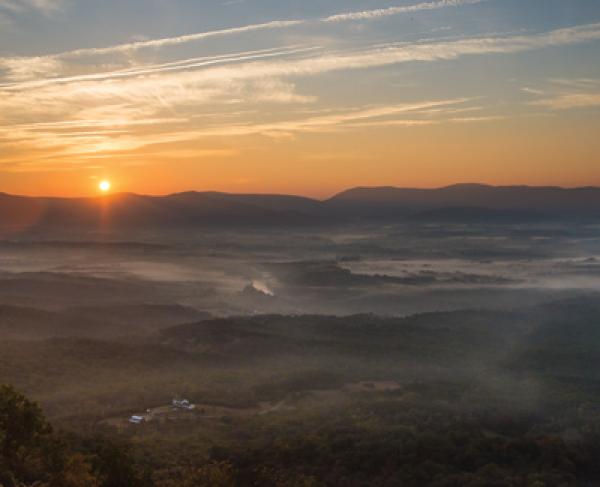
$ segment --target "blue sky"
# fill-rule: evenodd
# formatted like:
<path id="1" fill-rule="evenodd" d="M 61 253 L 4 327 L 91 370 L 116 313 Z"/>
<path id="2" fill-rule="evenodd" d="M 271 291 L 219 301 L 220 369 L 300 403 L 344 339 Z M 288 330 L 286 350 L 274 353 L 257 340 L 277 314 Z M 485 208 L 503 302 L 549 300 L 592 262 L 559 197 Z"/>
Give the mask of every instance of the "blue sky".
<path id="1" fill-rule="evenodd" d="M 64 193 L 64 176 L 53 183 L 53 174 L 68 174 L 76 193 L 86 193 L 90 180 L 108 176 L 119 179 L 125 188 L 154 192 L 188 189 L 184 185 L 232 190 L 285 191 L 324 194 L 354 183 L 377 184 L 436 185 L 464 180 L 571 185 L 600 184 L 596 169 L 600 152 L 594 133 L 600 128 L 600 3 L 596 0 L 495 0 L 299 1 L 233 0 L 211 1 L 173 0 L 0 0 L 0 172 L 10 191 Z M 149 182 L 146 174 L 163 175 L 161 184 Z M 514 154 L 504 153 L 508 143 L 514 147 Z M 562 146 L 556 137 L 569 138 Z M 369 170 L 378 167 L 379 179 Z"/>
<path id="2" fill-rule="evenodd" d="M 1 0 L 0 5 L 2 27 L 0 34 L 0 52 L 4 55 L 35 55 L 72 49 L 74 44 L 80 47 L 95 47 L 127 42 L 140 36 L 150 38 L 167 37 L 279 20 L 315 19 L 341 13 L 416 4 L 420 2 L 348 1 L 329 0 L 325 2 L 312 0 L 282 1 L 248 0 L 241 1 L 145 0 L 104 0 L 100 2 L 93 0 Z M 421 35 L 436 29 L 447 29 L 455 34 L 470 35 L 524 31 L 533 32 L 567 26 L 600 21 L 600 6 L 596 0 L 491 0 L 469 7 L 440 9 L 393 16 L 381 20 L 375 25 L 361 25 L 366 32 L 361 37 L 365 40 L 397 40 L 400 36 Z M 319 29 L 307 28 L 299 34 L 331 36 L 342 35 L 349 30 L 356 32 L 356 25 L 348 25 L 338 29 Z"/>

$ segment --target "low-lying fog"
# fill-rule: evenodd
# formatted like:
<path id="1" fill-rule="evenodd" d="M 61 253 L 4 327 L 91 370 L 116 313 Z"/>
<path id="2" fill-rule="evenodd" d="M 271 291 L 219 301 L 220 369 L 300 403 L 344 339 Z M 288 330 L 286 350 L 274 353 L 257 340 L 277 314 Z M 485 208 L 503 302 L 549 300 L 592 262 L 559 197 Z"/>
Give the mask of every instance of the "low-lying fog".
<path id="1" fill-rule="evenodd" d="M 498 307 L 526 305 L 600 289 L 600 227 L 575 225 L 410 225 L 340 227 L 324 230 L 297 229 L 250 231 L 200 230 L 163 234 L 157 231 L 127 235 L 96 234 L 24 235 L 4 234 L 0 246 L 0 304 L 32 304 L 32 288 L 36 307 L 51 309 L 85 304 L 128 303 L 182 304 L 216 315 L 271 313 L 303 314 L 307 313 L 346 314 L 369 312 L 392 315 L 476 307 Z"/>
<path id="2" fill-rule="evenodd" d="M 73 445 L 86 444 L 87 438 L 106 438 L 129 446 L 135 457 L 127 462 L 139 470 L 152 465 L 156 485 L 206 485 L 179 481 L 191 469 L 223 465 L 233 472 L 244 472 L 244 465 L 273 467 L 276 474 L 317 476 L 324 483 L 254 481 L 250 484 L 233 480 L 226 485 L 390 485 L 600 485 L 597 465 L 600 425 L 600 299 L 600 227 L 577 225 L 410 225 L 302 229 L 173 231 L 123 234 L 4 234 L 0 240 L 0 383 L 11 384 L 39 403 L 56 428 L 69 433 Z M 173 398 L 187 398 L 196 408 L 187 411 L 171 407 Z"/>

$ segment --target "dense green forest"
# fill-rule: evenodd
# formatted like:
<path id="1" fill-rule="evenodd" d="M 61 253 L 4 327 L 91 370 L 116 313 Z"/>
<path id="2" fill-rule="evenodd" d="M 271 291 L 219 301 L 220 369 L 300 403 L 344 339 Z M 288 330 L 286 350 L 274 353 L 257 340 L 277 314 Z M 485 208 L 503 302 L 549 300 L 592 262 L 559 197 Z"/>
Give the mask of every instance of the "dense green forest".
<path id="1" fill-rule="evenodd" d="M 560 486 L 597 485 L 600 480 L 600 341 L 598 335 L 600 300 L 594 295 L 508 311 L 470 310 L 422 314 L 404 318 L 359 315 L 347 317 L 262 315 L 205 320 L 147 331 L 125 340 L 121 335 L 85 338 L 70 336 L 40 339 L 11 339 L 0 342 L 0 374 L 6 385 L 0 390 L 0 484 L 4 486 L 338 486 Z M 168 406 L 174 396 L 188 397 L 197 407 L 189 412 L 172 411 Z M 146 414 L 146 422 L 132 425 L 127 419 L 134 414 Z"/>

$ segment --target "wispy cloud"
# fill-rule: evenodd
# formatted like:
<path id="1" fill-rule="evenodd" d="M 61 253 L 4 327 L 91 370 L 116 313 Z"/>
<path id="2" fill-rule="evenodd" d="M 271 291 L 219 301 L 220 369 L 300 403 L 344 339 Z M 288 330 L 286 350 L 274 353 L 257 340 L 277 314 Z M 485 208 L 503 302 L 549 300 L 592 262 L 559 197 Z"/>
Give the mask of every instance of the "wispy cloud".
<path id="1" fill-rule="evenodd" d="M 315 19 L 281 20 L 177 36 L 150 40 L 143 40 L 105 47 L 78 49 L 47 56 L 0 58 L 0 68 L 7 72 L 7 78 L 13 80 L 24 80 L 45 74 L 49 77 L 57 75 L 65 61 L 76 58 L 102 56 L 120 54 L 125 55 L 144 49 L 156 49 L 196 42 L 212 38 L 230 36 L 259 31 L 281 29 L 312 23 L 330 23 L 382 18 L 395 15 L 481 3 L 488 0 L 442 0 L 420 3 L 413 5 L 346 13 Z M 4 4 L 14 9 L 21 8 L 26 4 L 35 5 L 48 10 L 55 9 L 60 5 L 60 0 L 0 0 L 0 7 Z"/>
<path id="2" fill-rule="evenodd" d="M 183 71 L 192 69 L 232 63 L 285 56 L 318 50 L 318 47 L 297 47 L 292 46 L 285 48 L 275 48 L 260 50 L 238 52 L 233 54 L 229 54 L 192 58 L 179 61 L 148 65 L 124 69 L 87 74 L 67 76 L 58 76 L 51 78 L 32 79 L 34 74 L 40 70 L 53 70 L 58 74 L 60 70 L 61 64 L 58 60 L 41 58 L 25 58 L 29 62 L 23 63 L 16 61 L 14 67 L 12 59 L 0 60 L 0 68 L 4 67 L 11 71 L 13 80 L 0 85 L 0 89 L 10 89 L 37 88 L 52 84 L 62 84 L 83 81 L 98 81 L 139 76 L 145 76 L 160 73 Z"/>
<path id="3" fill-rule="evenodd" d="M 531 105 L 549 108 L 555 110 L 561 110 L 577 108 L 600 107 L 600 92 L 594 93 L 566 93 L 534 101 L 530 103 Z"/>
<path id="4" fill-rule="evenodd" d="M 160 39 L 146 40 L 122 44 L 108 47 L 90 48 L 75 50 L 62 53 L 55 56 L 62 58 L 101 55 L 120 53 L 127 53 L 142 49 L 159 48 L 195 42 L 210 38 L 227 36 L 263 30 L 279 29 L 286 28 L 302 24 L 306 20 L 278 20 L 265 23 L 256 24 L 210 31 Z"/>
<path id="5" fill-rule="evenodd" d="M 136 151 L 145 147 L 184 142 L 204 138 L 261 135 L 274 138 L 289 137 L 302 132 L 332 132 L 367 126 L 368 122 L 373 126 L 377 125 L 382 126 L 392 124 L 407 126 L 428 125 L 441 122 L 441 120 L 396 119 L 400 116 L 409 115 L 413 117 L 428 116 L 430 109 L 437 108 L 442 115 L 446 109 L 449 113 L 454 112 L 456 106 L 467 103 L 470 99 L 461 98 L 457 99 L 433 100 L 383 106 L 365 107 L 343 110 L 322 115 L 309 116 L 293 119 L 259 123 L 253 122 L 239 123 L 223 122 L 199 128 L 191 129 L 187 120 L 177 119 L 161 119 L 141 121 L 115 120 L 104 121 L 92 120 L 82 121 L 78 123 L 60 122 L 37 123 L 13 125 L 10 129 L 0 130 L 0 145 L 9 146 L 27 145 L 30 149 L 43 150 L 43 160 L 67 154 L 71 157 L 98 157 L 104 154 L 109 158 L 117 153 Z M 151 125 L 161 124 L 164 130 L 156 132 L 135 132 L 139 127 L 146 124 Z"/>
<path id="6" fill-rule="evenodd" d="M 63 4 L 63 0 L 0 0 L 0 10 L 4 10 L 13 13 L 17 13 L 29 10 L 36 10 L 45 13 L 49 13 L 57 10 L 61 8 Z"/>
<path id="7" fill-rule="evenodd" d="M 385 45 L 350 51 L 297 50 L 231 55 L 226 60 L 192 59 L 94 75 L 76 76 L 53 81 L 14 83 L 0 88 L 0 145 L 58 152 L 65 154 L 98 154 L 137 150 L 151 145 L 175 143 L 201 137 L 238 136 L 259 134 L 277 136 L 302 132 L 327 132 L 364 124 L 426 125 L 440 122 L 431 120 L 431 114 L 440 109 L 456 110 L 466 108 L 453 106 L 464 104 L 465 99 L 437 100 L 416 103 L 373 107 L 305 117 L 295 120 L 266 121 L 266 103 L 293 104 L 315 101 L 312 95 L 298 92 L 295 80 L 343 70 L 358 70 L 414 62 L 430 62 L 455 59 L 466 56 L 518 53 L 537 49 L 581 43 L 600 39 L 600 24 L 589 24 L 530 35 L 468 38 L 435 42 L 429 41 Z M 225 115 L 229 110 L 252 109 L 252 105 L 261 107 L 260 119 L 219 120 L 214 116 L 202 116 L 203 112 L 213 109 Z M 442 112 L 438 115 L 448 123 L 482 122 L 492 120 L 487 113 L 477 117 L 463 116 Z M 571 97 L 570 103 L 584 103 Z M 404 113 L 410 114 L 410 118 L 398 117 Z"/>
<path id="8" fill-rule="evenodd" d="M 323 22 L 339 22 L 376 19 L 395 15 L 419 12 L 419 11 L 436 10 L 451 7 L 456 7 L 473 4 L 479 4 L 486 0 L 442 0 L 438 1 L 425 2 L 406 6 L 397 6 L 386 8 L 367 10 L 356 12 L 351 12 L 333 15 L 322 19 Z"/>
<path id="9" fill-rule="evenodd" d="M 129 78 L 138 78 L 143 85 L 159 87 L 163 81 L 169 84 L 175 79 L 184 82 L 209 84 L 264 77 L 274 77 L 309 76 L 332 71 L 368 68 L 419 61 L 450 60 L 469 55 L 518 53 L 538 49 L 576 44 L 600 39 L 600 23 L 595 23 L 554 30 L 537 34 L 499 37 L 481 37 L 435 42 L 431 41 L 384 45 L 348 52 L 328 52 L 313 54 L 291 60 L 283 59 L 271 62 L 248 62 L 256 58 L 281 57 L 314 51 L 316 48 L 285 49 L 259 53 L 242 53 L 212 58 L 195 58 L 176 62 L 96 74 L 53 79 L 30 83 L 26 82 L 1 85 L 0 89 L 7 93 L 40 88 L 45 85 L 58 84 L 83 87 L 85 92 L 95 94 L 112 93 L 121 89 L 128 91 Z M 85 84 L 101 81 L 111 81 L 120 80 L 122 84 Z M 236 66 L 227 66 L 234 62 Z M 213 67 L 218 64 L 226 65 Z"/>
<path id="10" fill-rule="evenodd" d="M 299 120 L 287 121 L 265 124 L 258 124 L 247 126 L 231 127 L 227 133 L 239 135 L 259 133 L 269 135 L 274 133 L 283 132 L 321 131 L 329 129 L 337 129 L 341 126 L 351 127 L 356 123 L 366 120 L 383 119 L 374 123 L 386 123 L 390 121 L 385 118 L 408 113 L 415 114 L 425 113 L 432 108 L 449 107 L 467 102 L 467 98 L 436 100 L 364 108 L 321 116 L 304 118 Z M 427 120 L 416 121 L 412 120 L 403 120 L 407 124 L 415 125 L 421 122 L 426 125 Z"/>
<path id="11" fill-rule="evenodd" d="M 551 83 L 575 88 L 586 89 L 592 87 L 600 87 L 600 79 L 588 78 L 573 78 L 569 79 L 561 78 L 555 78 L 550 80 Z"/>
<path id="12" fill-rule="evenodd" d="M 600 106 L 600 80 L 587 78 L 577 78 L 573 79 L 554 79 L 550 80 L 550 85 L 543 89 L 526 87 L 521 90 L 537 98 L 529 103 L 529 105 L 547 108 L 553 110 L 563 110 L 579 108 L 591 108 Z"/>

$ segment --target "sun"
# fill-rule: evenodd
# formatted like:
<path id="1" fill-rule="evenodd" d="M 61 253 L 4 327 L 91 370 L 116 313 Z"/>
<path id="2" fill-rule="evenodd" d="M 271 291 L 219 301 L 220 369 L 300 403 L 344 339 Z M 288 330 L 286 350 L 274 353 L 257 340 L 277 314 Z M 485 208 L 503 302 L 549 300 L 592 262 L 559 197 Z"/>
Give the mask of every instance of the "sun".
<path id="1" fill-rule="evenodd" d="M 110 181 L 106 180 L 104 180 L 99 183 L 98 187 L 100 191 L 105 193 L 111 190 L 111 185 Z"/>

